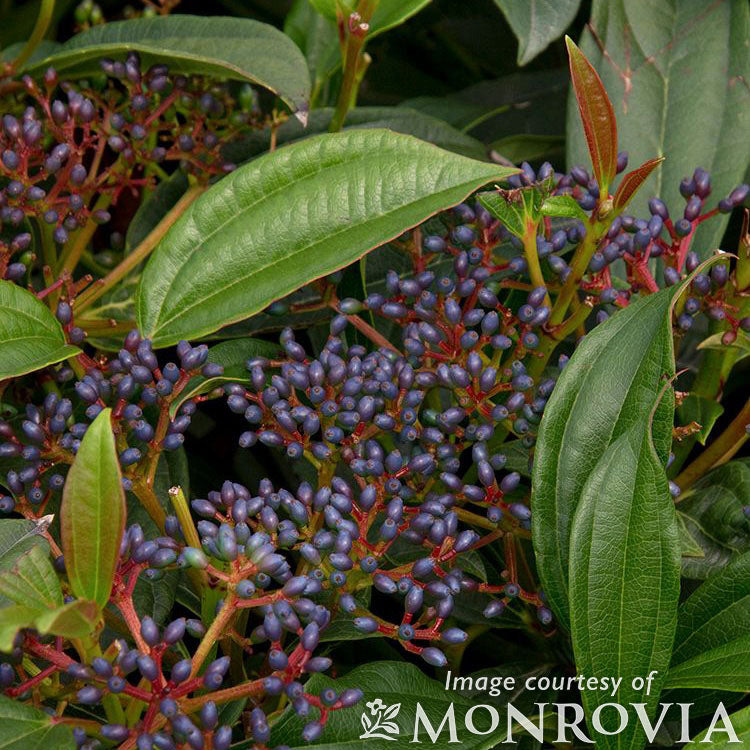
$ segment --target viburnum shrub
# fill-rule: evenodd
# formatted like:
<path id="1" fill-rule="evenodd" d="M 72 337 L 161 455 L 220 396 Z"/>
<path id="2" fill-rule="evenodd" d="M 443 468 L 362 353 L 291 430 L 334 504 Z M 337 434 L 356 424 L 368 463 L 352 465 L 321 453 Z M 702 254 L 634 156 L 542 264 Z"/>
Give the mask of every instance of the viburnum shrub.
<path id="1" fill-rule="evenodd" d="M 51 4 L 44 1 L 34 37 L 4 64 L 0 143 L 0 463 L 0 652 L 0 746 L 18 747 L 29 732 L 38 748 L 215 749 L 357 742 L 364 703 L 401 688 L 357 679 L 372 660 L 403 673 L 405 702 L 477 648 L 486 667 L 501 669 L 532 647 L 539 672 L 631 677 L 659 673 L 649 694 L 624 684 L 615 697 L 582 696 L 587 715 L 603 702 L 646 703 L 653 719 L 663 689 L 673 702 L 704 701 L 719 689 L 727 706 L 750 690 L 747 673 L 750 578 L 750 464 L 734 457 L 747 439 L 750 409 L 746 391 L 722 406 L 723 389 L 750 343 L 750 238 L 745 217 L 739 247 L 716 255 L 693 241 L 702 223 L 748 205 L 748 184 L 716 196 L 709 172 L 699 166 L 680 183 L 677 204 L 651 197 L 646 216 L 631 215 L 628 204 L 663 158 L 632 166 L 618 143 L 614 112 L 598 75 L 578 47 L 568 40 L 571 82 L 591 156 L 591 167 L 497 166 L 383 128 L 342 128 L 366 65 L 365 41 L 378 22 L 375 1 L 337 18 L 344 59 L 337 106 L 307 113 L 308 67 L 289 37 L 252 20 L 153 14 L 101 26 L 98 8 L 83 3 L 77 12 L 82 32 L 63 45 L 37 50 Z M 238 456 L 219 471 L 200 452 L 230 435 Z M 646 735 L 632 727 L 624 742 L 602 734 L 599 747 L 644 747 Z"/>

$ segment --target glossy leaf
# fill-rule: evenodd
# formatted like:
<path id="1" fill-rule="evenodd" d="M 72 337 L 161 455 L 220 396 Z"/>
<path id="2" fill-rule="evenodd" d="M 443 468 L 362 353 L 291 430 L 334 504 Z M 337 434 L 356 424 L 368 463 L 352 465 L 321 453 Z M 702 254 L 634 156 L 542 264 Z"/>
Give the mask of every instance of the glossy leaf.
<path id="1" fill-rule="evenodd" d="M 181 339 L 202 336 L 232 322 L 247 318 L 305 283 L 343 267 L 444 208 L 455 205 L 480 186 L 514 171 L 450 154 L 411 137 L 380 130 L 366 130 L 319 136 L 270 153 L 238 169 L 195 200 L 162 240 L 142 274 L 137 301 L 137 318 L 141 329 L 159 346 L 167 346 Z"/>
<path id="2" fill-rule="evenodd" d="M 614 696 L 593 691 L 582 691 L 583 704 L 589 718 L 597 706 L 611 702 L 620 704 L 645 703 L 651 719 L 658 708 L 661 686 L 671 657 L 680 587 L 680 555 L 679 534 L 665 470 L 651 440 L 650 416 L 634 424 L 607 448 L 587 480 L 575 513 L 570 540 L 570 618 L 573 645 L 578 673 L 599 677 L 612 676 L 622 677 L 623 681 Z M 641 750 L 645 734 L 639 724 L 630 722 L 624 731 L 610 735 L 594 733 L 598 749 Z M 640 691 L 632 687 L 632 679 L 657 672 L 649 694 L 645 685 Z M 617 730 L 618 719 L 604 712 L 602 724 L 608 731 Z"/>
<path id="3" fill-rule="evenodd" d="M 71 728 L 62 724 L 53 724 L 50 715 L 28 704 L 22 703 L 0 695 L 0 746 L 5 750 L 58 750 L 75 750 L 76 746 Z"/>
<path id="4" fill-rule="evenodd" d="M 73 593 L 83 599 L 93 600 L 102 608 L 108 601 L 117 564 L 119 547 L 125 523 L 125 501 L 121 481 L 121 474 L 110 419 L 111 409 L 104 409 L 91 424 L 85 434 L 70 470 L 64 487 L 61 514 L 62 543 L 68 577 Z"/>
<path id="5" fill-rule="evenodd" d="M 172 71 L 248 81 L 263 86 L 276 94 L 294 110 L 307 111 L 310 85 L 307 65 L 297 46 L 282 32 L 269 25 L 251 19 L 214 16 L 206 17 L 178 14 L 117 21 L 95 26 L 78 34 L 66 42 L 52 55 L 27 67 L 24 72 L 39 74 L 51 66 L 64 76 L 71 77 L 101 72 L 99 62 L 105 56 L 123 56 L 130 51 L 138 51 L 145 68 L 154 63 L 166 63 Z"/>
<path id="6" fill-rule="evenodd" d="M 0 280 L 0 381 L 9 378 L 25 374 L 59 362 L 80 352 L 78 348 L 66 343 L 62 328 L 47 306 L 32 293 L 11 282 Z"/>
<path id="7" fill-rule="evenodd" d="M 625 174 L 620 182 L 614 195 L 613 202 L 615 209 L 621 209 L 628 205 L 635 194 L 646 181 L 653 171 L 663 162 L 665 157 L 657 157 L 646 162 L 636 169 Z"/>
<path id="8" fill-rule="evenodd" d="M 725 691 L 744 692 L 750 691 L 750 635 L 746 634 L 740 637 L 708 651 L 702 652 L 690 659 L 670 669 L 664 687 L 673 688 L 694 688 L 713 689 Z"/>
<path id="9" fill-rule="evenodd" d="M 59 580 L 46 552 L 41 546 L 34 546 L 17 559 L 14 566 L 0 577 L 0 593 L 15 603 L 27 606 L 38 610 L 53 609 L 63 604 L 63 596 Z"/>
<path id="10" fill-rule="evenodd" d="M 569 623 L 568 590 L 568 563 L 570 529 L 574 513 L 585 483 L 609 445 L 650 412 L 664 383 L 663 378 L 674 373 L 670 310 L 673 291 L 665 290 L 634 302 L 594 329 L 579 345 L 561 375 L 546 408 L 539 432 L 533 468 L 532 517 L 534 550 L 543 587 L 553 609 L 563 624 Z M 665 464 L 671 447 L 673 396 L 669 389 L 657 408 L 653 426 L 653 439 L 661 461 Z"/>
<path id="11" fill-rule="evenodd" d="M 545 49 L 551 42 L 560 37 L 572 22 L 578 11 L 580 0 L 526 0 L 526 2 L 517 2 L 513 0 L 494 0 L 503 13 L 519 42 L 517 59 L 518 65 L 524 65 L 529 62 Z"/>
<path id="12" fill-rule="evenodd" d="M 617 159 L 617 126 L 612 106 L 603 84 L 596 71 L 582 52 L 570 38 L 566 37 L 569 59 L 572 87 L 575 94 L 595 177 L 599 184 L 602 194 L 605 194 L 616 173 Z"/>
<path id="13" fill-rule="evenodd" d="M 647 199 L 656 194 L 675 210 L 683 204 L 678 183 L 699 165 L 712 172 L 713 191 L 707 205 L 711 208 L 743 179 L 750 157 L 750 89 L 742 82 L 750 79 L 750 60 L 746 45 L 750 32 L 750 6 L 741 0 L 707 3 L 702 0 L 658 0 L 594 0 L 590 24 L 585 30 L 579 45 L 599 72 L 614 105 L 622 147 L 629 151 L 632 166 L 656 156 L 667 155 L 644 192 L 634 199 L 630 211 L 636 215 L 647 215 Z M 706 258 L 718 246 L 726 225 L 726 217 L 717 217 L 700 225 L 694 238 L 693 247 Z M 586 156 L 586 143 L 577 130 L 575 103 L 570 96 L 568 111 L 568 164 L 584 163 Z"/>
<path id="14" fill-rule="evenodd" d="M 738 557 L 704 583 L 679 607 L 677 628 L 672 663 L 675 665 L 742 636 L 746 633 L 750 622 L 750 552 Z"/>
<path id="15" fill-rule="evenodd" d="M 345 119 L 344 130 L 356 128 L 384 128 L 407 135 L 411 135 L 450 151 L 481 160 L 486 157 L 486 149 L 479 141 L 461 132 L 437 117 L 404 107 L 357 107 L 350 111 Z M 290 118 L 277 129 L 276 136 L 277 146 L 327 131 L 334 112 L 332 107 L 311 110 L 307 126 L 303 126 L 298 120 Z M 223 147 L 225 157 L 236 163 L 240 163 L 269 150 L 271 135 L 269 128 L 262 131 L 252 131 Z"/>
<path id="16" fill-rule="evenodd" d="M 734 750 L 739 746 L 734 742 L 730 742 L 729 736 L 722 731 L 718 731 L 707 740 L 708 728 L 698 735 L 691 741 L 694 743 L 704 743 L 697 746 L 702 747 L 707 747 L 711 750 Z M 748 706 L 730 715 L 730 720 L 740 742 L 742 747 L 750 745 L 750 706 Z"/>
<path id="17" fill-rule="evenodd" d="M 736 556 L 750 550 L 750 521 L 743 511 L 750 496 L 750 459 L 736 459 L 710 472 L 700 480 L 677 506 L 678 514 L 691 535 L 704 551 L 703 558 L 686 558 L 683 562 L 683 575 L 690 578 L 703 579 L 720 570 Z"/>
<path id="18" fill-rule="evenodd" d="M 223 383 L 229 382 L 250 383 L 250 375 L 245 363 L 250 359 L 256 357 L 276 358 L 282 350 L 279 345 L 261 339 L 243 338 L 224 342 L 210 348 L 207 362 L 223 365 L 224 369 L 223 375 L 210 378 L 199 376 L 191 379 L 180 394 L 172 403 L 170 407 L 170 416 L 174 416 L 185 401 L 199 395 L 207 393 Z"/>

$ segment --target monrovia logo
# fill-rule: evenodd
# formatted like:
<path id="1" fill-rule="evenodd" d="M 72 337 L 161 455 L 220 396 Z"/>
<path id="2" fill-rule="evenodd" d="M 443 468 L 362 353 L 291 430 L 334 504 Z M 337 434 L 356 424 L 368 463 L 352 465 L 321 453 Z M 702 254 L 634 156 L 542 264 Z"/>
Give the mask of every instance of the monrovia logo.
<path id="1" fill-rule="evenodd" d="M 366 739 L 377 738 L 389 740 L 395 740 L 399 733 L 399 726 L 390 720 L 397 716 L 401 707 L 401 702 L 387 707 L 379 698 L 365 704 L 372 718 L 366 713 L 361 714 L 361 722 L 365 731 L 360 737 L 360 739 Z"/>
<path id="2" fill-rule="evenodd" d="M 550 704 L 536 703 L 537 710 L 536 723 L 509 702 L 505 714 L 505 724 L 501 729 L 501 713 L 495 705 L 477 704 L 469 707 L 463 717 L 464 728 L 471 735 L 479 736 L 503 733 L 503 743 L 515 743 L 514 736 L 529 735 L 539 742 L 569 743 L 575 740 L 589 744 L 595 743 L 586 733 L 586 723 L 583 709 L 579 704 L 571 703 Z M 610 736 L 619 734 L 625 730 L 633 714 L 642 727 L 649 743 L 653 742 L 670 709 L 680 713 L 681 735 L 677 742 L 691 744 L 689 724 L 691 704 L 661 703 L 659 715 L 652 724 L 646 703 L 629 704 L 630 710 L 622 704 L 604 702 L 594 710 L 591 719 L 591 727 L 597 734 Z M 404 732 L 411 737 L 410 743 L 420 743 L 427 737 L 432 744 L 461 743 L 455 706 L 452 702 L 436 726 L 430 719 L 421 704 L 417 701 L 413 727 Z M 399 737 L 401 730 L 394 720 L 399 715 L 402 704 L 386 705 L 379 697 L 366 703 L 367 711 L 361 714 L 361 721 L 364 731 L 358 739 L 380 739 L 392 741 Z M 728 713 L 723 703 L 719 703 L 708 728 L 699 744 L 711 744 L 713 734 L 723 734 L 722 742 L 728 744 L 743 744 L 737 735 Z M 556 727 L 544 721 L 557 713 Z M 554 739 L 544 735 L 545 727 L 557 735 Z"/>

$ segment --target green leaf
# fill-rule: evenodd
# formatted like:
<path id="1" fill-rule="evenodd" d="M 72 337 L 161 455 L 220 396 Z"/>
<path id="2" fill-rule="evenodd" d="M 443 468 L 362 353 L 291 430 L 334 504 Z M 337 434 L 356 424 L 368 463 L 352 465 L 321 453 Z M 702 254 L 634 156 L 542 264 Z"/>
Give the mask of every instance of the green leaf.
<path id="1" fill-rule="evenodd" d="M 321 674 L 315 674 L 307 684 L 307 688 L 316 694 L 326 687 L 333 686 L 339 693 L 350 686 L 360 688 L 364 693 L 362 700 L 352 708 L 331 712 L 320 743 L 304 743 L 300 740 L 302 727 L 314 718 L 312 713 L 307 717 L 298 717 L 292 709 L 287 709 L 272 731 L 271 745 L 288 745 L 292 748 L 323 747 L 327 750 L 359 750 L 367 744 L 359 738 L 363 731 L 362 714 L 372 718 L 367 703 L 379 699 L 387 707 L 400 706 L 390 719 L 399 731 L 390 742 L 369 739 L 374 748 L 388 747 L 396 750 L 412 747 L 417 702 L 419 702 L 432 725 L 436 730 L 452 702 L 454 706 L 456 724 L 463 748 L 471 750 L 483 750 L 494 746 L 506 737 L 505 720 L 501 719 L 495 732 L 482 736 L 466 733 L 463 721 L 464 714 L 478 701 L 459 693 L 445 690 L 444 684 L 426 677 L 416 666 L 400 661 L 379 661 L 357 667 L 341 679 L 333 680 Z M 478 730 L 487 730 L 489 722 L 486 711 L 477 711 L 473 716 Z M 448 732 L 445 726 L 436 746 L 442 746 L 448 742 Z M 243 750 L 252 746 L 252 740 L 238 744 L 236 750 Z M 420 735 L 423 742 L 431 742 L 423 727 Z"/>
<path id="2" fill-rule="evenodd" d="M 684 558 L 682 575 L 690 578 L 703 579 L 720 570 L 736 556 L 750 550 L 750 521 L 743 511 L 750 497 L 750 459 L 737 459 L 715 469 L 702 478 L 677 505 L 678 514 L 686 528 L 705 553 L 701 558 Z"/>
<path id="3" fill-rule="evenodd" d="M 47 306 L 32 293 L 11 282 L 0 280 L 0 380 L 19 376 L 56 363 L 80 353 L 79 349 L 66 343 L 62 328 Z"/>
<path id="4" fill-rule="evenodd" d="M 705 553 L 703 549 L 692 535 L 687 527 L 683 516 L 678 511 L 677 515 L 680 537 L 680 546 L 683 557 L 694 557 L 701 558 L 705 557 Z"/>
<path id="5" fill-rule="evenodd" d="M 578 673 L 599 677 L 616 676 L 624 680 L 615 695 L 583 690 L 582 699 L 588 718 L 598 705 L 610 702 L 621 704 L 645 703 L 652 719 L 658 705 L 663 677 L 669 665 L 674 637 L 680 586 L 680 555 L 679 534 L 665 470 L 651 440 L 650 414 L 635 423 L 607 448 L 587 480 L 575 512 L 570 539 L 570 618 L 573 645 Z M 596 733 L 597 748 L 639 749 L 643 747 L 645 734 L 639 724 L 631 721 L 624 731 L 613 736 Z M 653 684 L 636 691 L 632 686 L 632 679 L 655 673 Z M 614 727 L 603 718 L 602 725 L 609 731 L 616 730 L 617 720 Z"/>
<path id="6" fill-rule="evenodd" d="M 740 710 L 730 716 L 730 720 L 734 728 L 741 745 L 750 746 L 750 705 Z M 698 745 L 701 747 L 707 747 L 711 750 L 733 750 L 739 746 L 735 742 L 730 742 L 727 734 L 721 731 L 716 732 L 718 739 L 713 739 L 713 733 L 711 739 L 707 740 L 708 728 L 692 740 L 693 743 L 706 743 Z"/>
<path id="7" fill-rule="evenodd" d="M 297 45 L 306 57 L 309 70 L 312 79 L 313 101 L 315 100 L 315 95 L 341 64 L 341 56 L 337 29 L 334 22 L 317 12 L 309 0 L 295 0 L 284 21 L 284 31 Z"/>
<path id="8" fill-rule="evenodd" d="M 36 609 L 22 605 L 12 605 L 0 607 L 0 652 L 9 653 L 13 648 L 14 640 L 16 635 L 22 628 L 31 627 L 39 611 Z"/>
<path id="9" fill-rule="evenodd" d="M 34 546 L 17 559 L 15 564 L 11 570 L 4 573 L 0 580 L 0 593 L 15 603 L 27 606 L 38 610 L 53 609 L 63 604 L 63 596 L 59 580 L 46 552 L 41 546 Z"/>
<path id="10" fill-rule="evenodd" d="M 699 350 L 710 349 L 726 352 L 732 351 L 735 356 L 735 363 L 749 356 L 750 356 L 750 335 L 738 329 L 736 339 L 729 344 L 725 344 L 722 340 L 725 333 L 720 332 L 709 336 L 699 343 L 697 347 Z"/>
<path id="11" fill-rule="evenodd" d="M 50 611 L 39 613 L 35 619 L 34 626 L 40 633 L 56 635 L 71 639 L 90 635 L 94 631 L 100 616 L 99 606 L 96 602 L 79 599 L 70 602 Z"/>
<path id="12" fill-rule="evenodd" d="M 579 345 L 561 375 L 545 410 L 538 437 L 532 474 L 533 540 L 538 569 L 543 587 L 553 609 L 563 625 L 569 622 L 568 591 L 568 563 L 570 529 L 575 510 L 586 481 L 609 446 L 632 426 L 649 414 L 664 383 L 663 378 L 674 374 L 670 308 L 673 291 L 665 290 L 633 302 L 594 329 Z M 666 463 L 672 439 L 673 394 L 669 388 L 657 409 L 653 426 L 654 443 L 662 462 Z"/>
<path id="13" fill-rule="evenodd" d="M 368 39 L 399 25 L 428 5 L 431 0 L 379 0 L 377 7 L 371 19 Z M 356 4 L 349 0 L 309 0 L 320 14 L 334 22 L 337 18 L 337 6 L 340 8 L 345 18 L 354 11 Z"/>
<path id="14" fill-rule="evenodd" d="M 308 70 L 303 56 L 295 44 L 280 31 L 269 25 L 251 19 L 215 16 L 208 17 L 180 14 L 117 21 L 95 26 L 78 34 L 63 44 L 54 54 L 29 66 L 23 71 L 35 75 L 52 66 L 65 77 L 78 77 L 100 72 L 99 62 L 102 57 L 124 55 L 130 51 L 138 51 L 144 68 L 154 63 L 169 64 L 170 71 L 248 81 L 263 86 L 276 94 L 294 110 L 307 111 L 310 86 Z"/>
<path id="15" fill-rule="evenodd" d="M 459 131 L 440 119 L 418 111 L 403 107 L 358 107 L 348 112 L 344 125 L 344 130 L 356 128 L 383 128 L 416 137 L 450 151 L 481 160 L 485 158 L 486 149 L 479 141 Z M 277 146 L 327 131 L 334 112 L 332 107 L 311 110 L 306 128 L 297 119 L 289 119 L 276 130 Z M 222 151 L 226 158 L 236 163 L 240 163 L 269 150 L 271 135 L 270 128 L 262 131 L 254 131 L 226 145 Z"/>
<path id="16" fill-rule="evenodd" d="M 318 136 L 270 153 L 236 170 L 194 201 L 158 246 L 142 274 L 137 300 L 137 318 L 141 329 L 160 347 L 210 333 L 225 325 L 248 317 L 304 284 L 347 265 L 440 210 L 456 204 L 480 186 L 514 171 L 451 154 L 411 137 L 380 130 L 366 130 Z"/>
<path id="17" fill-rule="evenodd" d="M 603 84 L 596 71 L 584 54 L 570 38 L 566 36 L 573 92 L 577 102 L 594 174 L 600 187 L 602 194 L 606 195 L 609 187 L 616 173 L 617 159 L 617 125 L 612 105 Z"/>
<path id="18" fill-rule="evenodd" d="M 250 383 L 250 375 L 245 365 L 249 359 L 258 356 L 272 359 L 277 357 L 281 350 L 279 345 L 260 339 L 244 338 L 223 342 L 210 348 L 207 361 L 224 366 L 224 375 L 210 378 L 198 376 L 191 379 L 180 394 L 172 403 L 170 407 L 170 416 L 174 417 L 182 404 L 186 401 L 196 396 L 209 392 L 218 386 L 229 381 L 233 382 Z"/>
<path id="19" fill-rule="evenodd" d="M 40 546 L 48 555 L 49 545 L 45 538 L 41 535 L 41 531 L 46 529 L 49 524 L 49 519 L 45 518 L 37 522 L 25 519 L 0 519 L 0 573 L 9 570 L 20 556 L 35 546 Z"/>
<path id="20" fill-rule="evenodd" d="M 699 442 L 704 445 L 714 426 L 719 417 L 724 413 L 724 407 L 718 402 L 700 395 L 691 393 L 682 402 L 677 408 L 677 414 L 681 425 L 686 426 L 694 422 L 698 424 L 701 428 L 697 435 Z"/>
<path id="21" fill-rule="evenodd" d="M 647 194 L 637 196 L 629 210 L 637 216 L 647 211 L 647 197 L 658 194 L 669 207 L 682 205 L 678 183 L 699 165 L 711 171 L 714 203 L 742 181 L 750 158 L 750 89 L 742 82 L 750 79 L 750 60 L 746 45 L 750 30 L 750 6 L 741 0 L 709 4 L 701 0 L 653 3 L 649 0 L 594 0 L 590 24 L 583 33 L 581 47 L 599 72 L 614 104 L 622 147 L 629 151 L 631 165 L 658 156 L 669 157 L 656 171 Z M 715 217 L 698 227 L 692 246 L 706 258 L 719 244 L 728 217 Z M 569 97 L 567 164 L 583 163 L 586 156 L 586 145 L 577 127 L 574 101 Z M 596 29 L 597 39 L 590 31 Z"/>
<path id="22" fill-rule="evenodd" d="M 738 557 L 702 585 L 679 607 L 678 619 L 672 663 L 676 665 L 714 648 L 740 637 L 747 632 L 750 621 L 750 552 Z"/>
<path id="23" fill-rule="evenodd" d="M 431 0 L 380 0 L 370 23 L 368 40 L 405 22 L 429 4 Z"/>
<path id="24" fill-rule="evenodd" d="M 495 218 L 500 219 L 508 230 L 519 238 L 523 238 L 529 225 L 535 225 L 539 218 L 542 205 L 542 196 L 539 190 L 535 188 L 526 188 L 519 190 L 499 191 L 479 193 L 478 200 Z"/>
<path id="25" fill-rule="evenodd" d="M 580 0 L 528 0 L 524 2 L 514 2 L 514 0 L 495 0 L 517 38 L 519 43 L 517 61 L 518 65 L 525 65 L 545 49 L 553 41 L 560 37 L 572 22 L 578 11 Z"/>
<path id="26" fill-rule="evenodd" d="M 0 746 L 5 750 L 74 750 L 76 746 L 71 727 L 61 724 L 52 724 L 52 716 L 31 706 L 0 695 Z"/>
<path id="27" fill-rule="evenodd" d="M 125 500 L 121 480 L 121 473 L 110 421 L 111 409 L 103 410 L 91 424 L 85 434 L 70 470 L 64 487 L 61 511 L 61 525 L 62 543 L 68 577 L 73 593 L 80 598 L 94 601 L 103 608 L 109 599 L 118 557 L 119 547 L 125 524 Z"/>
<path id="28" fill-rule="evenodd" d="M 691 688 L 714 689 L 725 691 L 744 692 L 750 691 L 750 635 L 745 635 L 708 651 L 700 653 L 691 659 L 685 661 L 670 669 L 666 677 L 665 688 Z"/>
<path id="29" fill-rule="evenodd" d="M 588 221 L 588 216 L 575 199 L 569 195 L 559 195 L 557 196 L 551 196 L 545 199 L 541 207 L 541 213 L 546 216 L 557 217 L 580 219 L 582 221 Z"/>

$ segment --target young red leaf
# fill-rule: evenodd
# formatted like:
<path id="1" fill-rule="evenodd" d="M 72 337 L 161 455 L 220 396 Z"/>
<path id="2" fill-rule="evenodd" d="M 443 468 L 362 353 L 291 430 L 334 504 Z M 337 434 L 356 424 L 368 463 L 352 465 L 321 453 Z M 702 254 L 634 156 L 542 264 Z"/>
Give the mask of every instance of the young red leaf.
<path id="1" fill-rule="evenodd" d="M 594 174 L 598 182 L 602 196 L 606 197 L 608 188 L 616 174 L 617 156 L 617 131 L 616 122 L 612 106 L 602 82 L 592 65 L 574 42 L 566 36 L 572 82 L 592 162 Z"/>
<path id="2" fill-rule="evenodd" d="M 646 180 L 653 170 L 662 163 L 665 157 L 660 157 L 650 160 L 623 176 L 614 196 L 613 203 L 615 209 L 624 208 L 629 202 L 635 193 Z"/>

